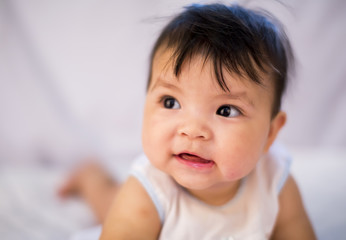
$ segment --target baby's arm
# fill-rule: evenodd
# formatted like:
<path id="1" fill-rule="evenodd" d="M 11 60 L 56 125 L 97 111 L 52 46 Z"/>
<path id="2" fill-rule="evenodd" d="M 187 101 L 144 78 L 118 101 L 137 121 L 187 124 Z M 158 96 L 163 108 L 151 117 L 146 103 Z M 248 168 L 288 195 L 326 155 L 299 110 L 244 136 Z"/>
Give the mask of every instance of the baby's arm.
<path id="1" fill-rule="evenodd" d="M 280 209 L 275 228 L 271 239 L 278 239 L 283 240 L 287 239 L 304 240 L 312 240 L 316 239 L 313 229 L 305 210 L 303 204 L 298 188 L 292 176 L 289 176 L 286 183 L 281 192 L 279 198 Z"/>
<path id="2" fill-rule="evenodd" d="M 104 223 L 101 237 L 100 240 L 117 239 L 124 239 L 128 240 L 135 239 L 158 239 L 161 227 L 160 219 L 155 207 L 151 199 L 141 184 L 134 177 L 130 177 L 120 189 L 115 198 L 108 215 Z"/>

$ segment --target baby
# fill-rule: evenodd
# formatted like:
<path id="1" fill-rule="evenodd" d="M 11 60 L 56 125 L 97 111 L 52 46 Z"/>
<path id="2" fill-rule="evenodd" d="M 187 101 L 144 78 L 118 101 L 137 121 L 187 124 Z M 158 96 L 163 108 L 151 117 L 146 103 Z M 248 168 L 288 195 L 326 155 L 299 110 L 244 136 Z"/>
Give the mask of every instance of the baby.
<path id="1" fill-rule="evenodd" d="M 108 214 L 104 221 L 101 239 L 281 239 L 316 239 L 303 205 L 297 185 L 289 172 L 290 161 L 287 153 L 273 142 L 286 120 L 286 114 L 280 110 L 282 96 L 285 88 L 293 58 L 290 45 L 280 24 L 267 13 L 258 12 L 235 5 L 210 4 L 189 6 L 165 27 L 153 48 L 143 121 L 142 139 L 144 154 L 135 161 L 129 177 L 119 189 L 105 180 L 98 181 L 100 186 L 106 186 L 104 193 L 98 193 L 98 198 L 114 199 L 108 212 L 109 203 L 103 203 L 103 215 Z M 107 179 L 103 174 L 97 179 Z"/>

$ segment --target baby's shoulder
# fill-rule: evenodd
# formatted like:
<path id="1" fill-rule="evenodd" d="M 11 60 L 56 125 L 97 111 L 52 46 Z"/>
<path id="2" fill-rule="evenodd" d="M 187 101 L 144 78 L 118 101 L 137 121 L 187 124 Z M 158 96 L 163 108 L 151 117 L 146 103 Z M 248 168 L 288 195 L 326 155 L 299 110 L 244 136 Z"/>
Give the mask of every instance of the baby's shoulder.
<path id="1" fill-rule="evenodd" d="M 172 177 L 153 166 L 145 155 L 143 154 L 136 159 L 131 169 L 130 174 L 137 179 L 150 197 L 153 202 L 160 217 L 161 221 L 163 221 L 165 217 L 165 213 L 167 209 L 169 209 L 173 202 L 179 197 L 179 193 L 181 190 L 173 179 Z"/>

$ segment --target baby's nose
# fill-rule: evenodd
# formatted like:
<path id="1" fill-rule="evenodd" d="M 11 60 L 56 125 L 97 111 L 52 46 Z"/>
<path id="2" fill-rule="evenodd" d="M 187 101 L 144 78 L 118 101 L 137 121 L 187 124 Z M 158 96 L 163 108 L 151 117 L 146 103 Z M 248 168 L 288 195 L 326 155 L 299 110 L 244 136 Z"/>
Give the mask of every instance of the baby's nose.
<path id="1" fill-rule="evenodd" d="M 207 140 L 211 138 L 211 130 L 207 124 L 202 122 L 203 121 L 199 119 L 191 120 L 190 118 L 190 120 L 183 123 L 180 127 L 178 131 L 178 133 L 180 136 L 187 137 L 192 140 L 194 139 L 197 140 L 197 139 L 202 140 Z"/>

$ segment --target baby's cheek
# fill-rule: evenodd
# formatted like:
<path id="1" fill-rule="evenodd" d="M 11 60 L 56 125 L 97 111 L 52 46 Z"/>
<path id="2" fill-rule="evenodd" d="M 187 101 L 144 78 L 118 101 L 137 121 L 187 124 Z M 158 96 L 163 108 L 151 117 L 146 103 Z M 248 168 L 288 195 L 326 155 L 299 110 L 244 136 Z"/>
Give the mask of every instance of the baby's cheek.
<path id="1" fill-rule="evenodd" d="M 252 170 L 253 169 L 252 165 L 246 164 L 243 163 L 245 162 L 237 162 L 239 163 L 235 163 L 227 167 L 224 172 L 224 175 L 227 181 L 235 181 L 240 179 L 244 177 L 249 174 Z"/>
<path id="2" fill-rule="evenodd" d="M 228 171 L 227 173 L 226 171 L 225 177 L 227 181 L 235 181 L 239 179 L 239 175 L 238 172 L 234 171 Z"/>
<path id="3" fill-rule="evenodd" d="M 153 146 L 155 146 L 155 138 L 153 138 L 151 133 L 149 132 L 143 132 L 142 143 L 143 150 L 146 155 L 149 159 L 154 155 L 155 149 Z"/>

